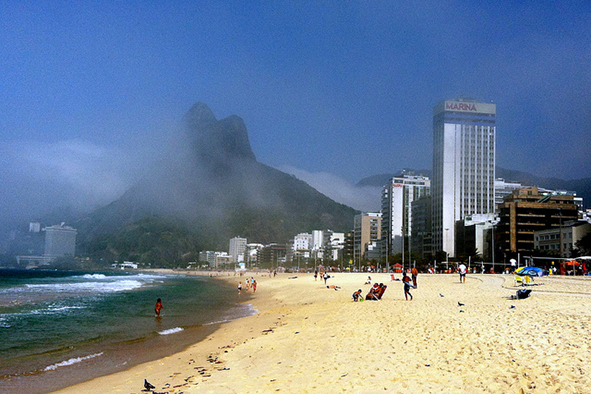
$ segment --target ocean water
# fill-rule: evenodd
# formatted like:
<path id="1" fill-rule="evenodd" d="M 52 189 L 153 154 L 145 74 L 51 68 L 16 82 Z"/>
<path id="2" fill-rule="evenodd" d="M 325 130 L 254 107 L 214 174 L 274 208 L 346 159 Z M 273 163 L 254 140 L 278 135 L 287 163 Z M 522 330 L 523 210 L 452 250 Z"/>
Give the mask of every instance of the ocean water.
<path id="1" fill-rule="evenodd" d="M 200 340 L 215 330 L 216 324 L 252 314 L 251 306 L 243 303 L 247 299 L 244 294 L 238 297 L 235 287 L 210 278 L 186 275 L 165 275 L 135 272 L 82 272 L 62 271 L 6 270 L 0 269 L 0 392 L 43 393 L 106 374 L 129 368 L 134 365 L 179 351 Z M 164 307 L 159 318 L 154 316 L 154 305 L 160 297 Z"/>

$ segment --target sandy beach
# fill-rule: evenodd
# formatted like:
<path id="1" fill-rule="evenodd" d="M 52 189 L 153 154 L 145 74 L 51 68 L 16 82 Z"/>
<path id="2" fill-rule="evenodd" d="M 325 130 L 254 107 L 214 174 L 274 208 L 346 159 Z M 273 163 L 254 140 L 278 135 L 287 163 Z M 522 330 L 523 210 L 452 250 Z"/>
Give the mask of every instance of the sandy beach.
<path id="1" fill-rule="evenodd" d="M 177 354 L 61 390 L 56 393 L 142 393 L 144 378 L 155 386 L 154 393 L 259 393 L 272 392 L 303 393 L 372 393 L 376 392 L 415 393 L 441 392 L 446 393 L 589 393 L 591 388 L 591 280 L 584 278 L 547 277 L 536 279 L 531 296 L 523 300 L 510 299 L 517 289 L 512 275 L 469 275 L 462 285 L 455 274 L 439 275 L 418 274 L 418 288 L 411 290 L 414 300 L 405 302 L 402 281 L 392 281 L 388 274 L 371 274 L 373 281 L 384 282 L 388 287 L 381 301 L 352 302 L 351 294 L 360 287 L 365 295 L 370 287 L 364 284 L 368 274 L 332 273 L 327 285 L 339 286 L 336 290 L 327 288 L 323 281 L 315 281 L 312 274 L 280 274 L 274 278 L 257 274 L 258 290 L 250 302 L 259 313 L 224 324 L 204 340 Z M 240 277 L 222 275 L 219 279 L 238 284 Z"/>

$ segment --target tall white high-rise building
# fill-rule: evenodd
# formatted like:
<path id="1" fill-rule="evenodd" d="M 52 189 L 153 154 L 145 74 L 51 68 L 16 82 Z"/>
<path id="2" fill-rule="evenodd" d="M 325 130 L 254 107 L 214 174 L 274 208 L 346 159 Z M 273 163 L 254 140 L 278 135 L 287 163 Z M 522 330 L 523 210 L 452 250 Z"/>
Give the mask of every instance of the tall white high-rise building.
<path id="1" fill-rule="evenodd" d="M 495 159 L 496 137 L 496 105 L 465 99 L 443 101 L 433 108 L 433 171 L 431 188 L 432 200 L 433 251 L 446 251 L 450 257 L 455 257 L 455 224 L 469 215 L 491 213 L 495 210 Z"/>
<path id="2" fill-rule="evenodd" d="M 385 255 L 395 255 L 403 252 L 404 248 L 403 243 L 403 239 L 407 239 L 411 234 L 412 226 L 412 215 L 411 206 L 412 202 L 430 193 L 430 180 L 428 177 L 403 174 L 392 178 L 382 191 L 382 235 Z"/>
<path id="3" fill-rule="evenodd" d="M 232 262 L 236 263 L 240 263 L 245 261 L 245 255 L 247 243 L 247 238 L 235 237 L 230 239 L 229 248 L 229 255 L 231 256 Z"/>

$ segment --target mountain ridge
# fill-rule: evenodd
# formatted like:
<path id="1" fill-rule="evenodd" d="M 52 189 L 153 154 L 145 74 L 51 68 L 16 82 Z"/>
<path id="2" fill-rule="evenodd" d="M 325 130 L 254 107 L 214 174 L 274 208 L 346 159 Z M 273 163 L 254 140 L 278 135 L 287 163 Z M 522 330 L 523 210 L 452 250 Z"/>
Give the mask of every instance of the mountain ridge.
<path id="1" fill-rule="evenodd" d="M 249 241 L 262 243 L 285 242 L 296 234 L 317 229 L 329 229 L 342 232 L 350 230 L 356 210 L 333 200 L 295 177 L 259 162 L 251 148 L 245 123 L 240 117 L 234 115 L 218 120 L 206 104 L 199 101 L 182 117 L 182 150 L 175 151 L 157 167 L 156 171 L 130 188 L 118 199 L 84 217 L 76 223 L 83 244 L 87 249 L 95 251 L 112 249 L 115 255 L 122 253 L 114 246 L 117 242 L 111 235 L 130 227 L 144 231 L 147 226 L 129 226 L 151 217 L 166 223 L 170 224 L 171 232 L 185 230 L 193 237 L 192 250 L 227 250 L 229 239 L 236 236 L 247 237 Z M 183 234 L 184 244 L 188 238 Z"/>

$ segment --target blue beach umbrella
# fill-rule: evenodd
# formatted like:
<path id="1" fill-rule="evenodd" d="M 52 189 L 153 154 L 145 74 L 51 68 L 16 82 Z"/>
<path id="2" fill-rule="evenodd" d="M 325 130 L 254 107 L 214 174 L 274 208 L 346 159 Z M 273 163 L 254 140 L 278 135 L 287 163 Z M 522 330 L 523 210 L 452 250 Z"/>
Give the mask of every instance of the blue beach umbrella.
<path id="1" fill-rule="evenodd" d="M 523 267 L 516 269 L 515 273 L 522 276 L 526 275 L 531 277 L 532 276 L 538 276 L 540 277 L 544 275 L 544 270 L 540 268 L 536 267 Z"/>

